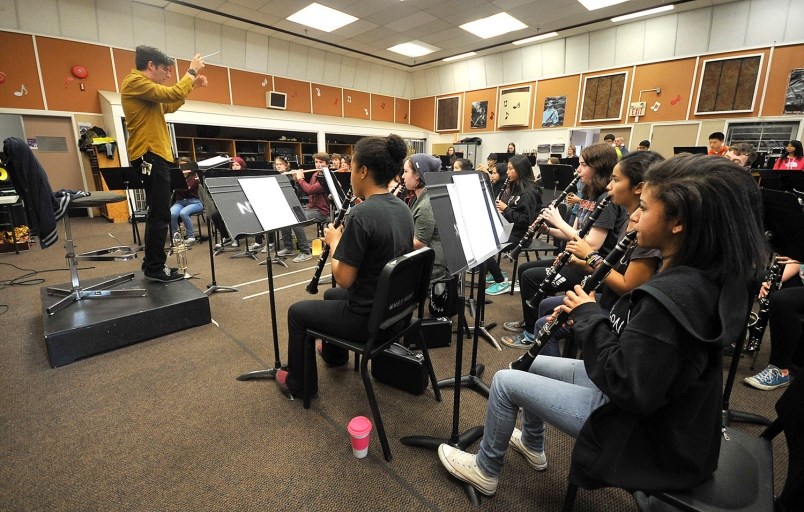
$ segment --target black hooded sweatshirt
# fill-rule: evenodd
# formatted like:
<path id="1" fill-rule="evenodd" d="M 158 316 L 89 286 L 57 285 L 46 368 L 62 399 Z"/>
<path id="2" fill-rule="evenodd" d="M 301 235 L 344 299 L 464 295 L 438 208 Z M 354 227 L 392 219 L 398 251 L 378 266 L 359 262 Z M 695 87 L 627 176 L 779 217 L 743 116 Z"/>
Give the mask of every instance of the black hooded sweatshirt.
<path id="1" fill-rule="evenodd" d="M 667 269 L 619 300 L 607 319 L 595 303 L 585 304 L 572 311 L 576 339 L 582 344 L 584 364 L 589 377 L 610 401 L 593 412 L 581 429 L 572 456 L 570 481 L 586 489 L 608 486 L 647 491 L 687 489 L 701 482 L 717 468 L 721 435 L 722 383 L 722 348 L 738 339 L 743 332 L 751 302 L 746 285 L 734 279 L 721 283 L 712 279 L 706 271 L 687 267 Z"/>

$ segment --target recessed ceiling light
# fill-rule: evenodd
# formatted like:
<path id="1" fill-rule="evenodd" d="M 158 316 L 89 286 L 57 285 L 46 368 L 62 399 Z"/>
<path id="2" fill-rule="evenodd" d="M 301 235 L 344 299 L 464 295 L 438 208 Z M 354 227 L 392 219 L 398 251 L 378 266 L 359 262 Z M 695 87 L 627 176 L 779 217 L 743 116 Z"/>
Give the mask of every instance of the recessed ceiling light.
<path id="1" fill-rule="evenodd" d="M 511 32 L 527 28 L 525 24 L 508 14 L 503 12 L 495 15 L 460 25 L 461 28 L 482 38 L 487 39 Z"/>
<path id="2" fill-rule="evenodd" d="M 588 10 L 594 10 L 603 8 L 622 3 L 629 0 L 577 0 Z"/>
<path id="3" fill-rule="evenodd" d="M 303 9 L 286 18 L 287 20 L 319 30 L 325 32 L 331 32 L 351 23 L 358 20 L 358 18 L 334 9 L 316 3 L 312 3 Z"/>
<path id="4" fill-rule="evenodd" d="M 442 59 L 444 62 L 448 62 L 457 60 L 476 55 L 476 52 L 468 52 L 466 53 L 465 53 L 449 57 Z"/>
<path id="5" fill-rule="evenodd" d="M 558 36 L 558 32 L 552 32 L 543 34 L 520 40 L 514 42 L 511 44 L 518 45 L 525 44 L 547 39 Z"/>
<path id="6" fill-rule="evenodd" d="M 387 49 L 387 50 L 410 57 L 419 57 L 439 50 L 441 49 L 418 40 L 414 40 L 409 42 L 396 45 Z"/>
<path id="7" fill-rule="evenodd" d="M 613 22 L 619 22 L 636 18 L 650 15 L 658 13 L 663 12 L 669 11 L 674 9 L 674 5 L 667 5 L 659 7 L 638 12 L 616 17 L 610 19 Z"/>

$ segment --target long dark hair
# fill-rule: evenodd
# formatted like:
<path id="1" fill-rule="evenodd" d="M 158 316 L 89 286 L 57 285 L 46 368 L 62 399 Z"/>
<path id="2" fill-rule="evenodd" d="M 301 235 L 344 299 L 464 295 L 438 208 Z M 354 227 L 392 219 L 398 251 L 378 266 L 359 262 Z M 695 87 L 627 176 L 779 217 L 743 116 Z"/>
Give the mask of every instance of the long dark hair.
<path id="1" fill-rule="evenodd" d="M 361 138 L 355 145 L 353 160 L 357 160 L 359 164 L 367 168 L 376 185 L 385 186 L 396 176 L 401 174 L 404 159 L 407 154 L 407 147 L 402 138 L 395 134 L 391 134 L 387 137 L 374 136 Z"/>
<path id="2" fill-rule="evenodd" d="M 618 162 L 618 164 L 622 175 L 629 180 L 630 188 L 635 187 L 645 180 L 645 172 L 650 166 L 664 160 L 663 156 L 656 152 L 650 151 L 641 151 L 629 153 Z"/>
<path id="3" fill-rule="evenodd" d="M 581 156 L 588 167 L 595 169 L 595 176 L 592 177 L 591 184 L 583 183 L 582 188 L 582 193 L 584 198 L 590 200 L 594 200 L 605 191 L 614 167 L 617 163 L 617 153 L 613 146 L 605 143 L 599 143 L 585 147 L 582 151 Z"/>
<path id="4" fill-rule="evenodd" d="M 678 251 L 669 262 L 673 266 L 688 266 L 710 271 L 717 280 L 738 278 L 748 282 L 756 277 L 757 273 L 767 263 L 767 249 L 763 234 L 761 197 L 757 186 L 750 174 L 736 164 L 722 157 L 705 155 L 682 155 L 653 165 L 647 171 L 645 180 L 654 197 L 663 203 L 666 219 L 676 219 L 683 227 Z"/>
<path id="5" fill-rule="evenodd" d="M 511 191 L 511 197 L 517 194 L 521 194 L 527 189 L 536 187 L 536 181 L 532 166 L 529 160 L 524 155 L 514 155 L 509 158 L 508 162 L 518 174 L 518 180 L 512 184 L 508 184 Z"/>
<path id="6" fill-rule="evenodd" d="M 797 140 L 790 140 L 787 145 L 791 145 L 795 147 L 794 157 L 799 158 L 804 157 L 804 150 L 802 146 L 802 142 Z M 784 158 L 789 158 L 785 148 L 785 153 Z"/>

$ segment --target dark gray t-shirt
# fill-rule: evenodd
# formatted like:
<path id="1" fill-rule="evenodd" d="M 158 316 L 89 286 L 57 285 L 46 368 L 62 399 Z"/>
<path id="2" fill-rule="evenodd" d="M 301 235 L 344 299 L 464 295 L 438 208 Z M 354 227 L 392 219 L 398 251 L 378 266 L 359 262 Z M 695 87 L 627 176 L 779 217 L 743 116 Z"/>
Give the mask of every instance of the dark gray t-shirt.
<path id="1" fill-rule="evenodd" d="M 421 194 L 411 205 L 411 212 L 414 222 L 414 237 L 429 247 L 432 248 L 435 254 L 435 258 L 431 280 L 432 282 L 437 281 L 446 280 L 449 276 L 446 265 L 446 261 L 440 236 L 436 222 L 433 213 L 428 192 L 425 188 Z"/>
<path id="2" fill-rule="evenodd" d="M 413 232 L 413 221 L 410 211 L 405 203 L 391 194 L 387 193 L 373 195 L 353 208 L 345 224 L 342 237 L 332 257 L 358 269 L 357 279 L 348 290 L 349 308 L 356 313 L 366 314 L 370 312 L 379 276 L 384 266 L 392 259 L 412 251 Z"/>

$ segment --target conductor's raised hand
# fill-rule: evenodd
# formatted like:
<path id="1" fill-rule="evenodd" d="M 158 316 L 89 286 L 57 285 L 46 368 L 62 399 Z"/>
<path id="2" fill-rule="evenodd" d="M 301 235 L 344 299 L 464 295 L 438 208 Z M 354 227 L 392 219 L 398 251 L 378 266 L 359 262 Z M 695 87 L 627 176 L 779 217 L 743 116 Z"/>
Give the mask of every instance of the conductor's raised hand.
<path id="1" fill-rule="evenodd" d="M 204 68 L 205 64 L 200 53 L 197 53 L 192 60 L 190 64 L 191 69 L 195 70 L 196 73 L 200 73 Z"/>
<path id="2" fill-rule="evenodd" d="M 198 75 L 195 80 L 194 84 L 195 86 L 206 87 L 208 84 L 208 80 L 206 76 L 204 75 Z"/>

